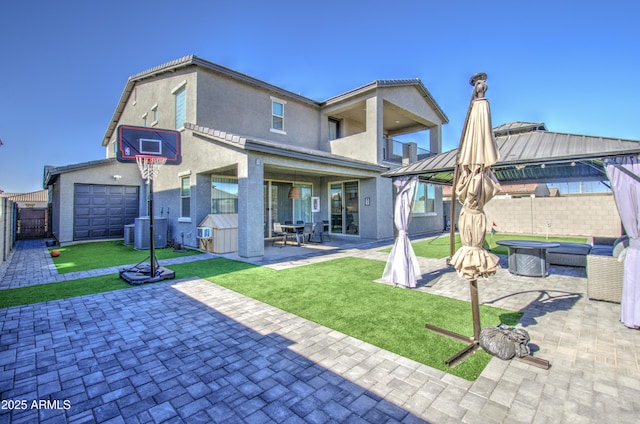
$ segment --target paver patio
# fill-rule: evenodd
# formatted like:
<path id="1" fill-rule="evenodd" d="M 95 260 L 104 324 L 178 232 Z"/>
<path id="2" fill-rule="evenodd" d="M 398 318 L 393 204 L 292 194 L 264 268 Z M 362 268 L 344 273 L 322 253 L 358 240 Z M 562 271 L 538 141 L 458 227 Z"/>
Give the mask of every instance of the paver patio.
<path id="1" fill-rule="evenodd" d="M 627 329 L 618 322 L 619 305 L 587 300 L 584 270 L 552 266 L 549 278 L 516 277 L 503 268 L 492 279 L 479 282 L 480 302 L 525 312 L 522 322 L 530 333 L 535 355 L 551 361 L 548 371 L 521 362 L 492 359 L 476 382 L 469 382 L 396 355 L 200 279 L 169 281 L 125 290 L 0 310 L 0 392 L 3 400 L 69 400 L 68 409 L 0 410 L 0 422 L 291 422 L 525 422 L 636 422 L 640 411 L 640 331 Z M 303 254 L 302 264 L 347 255 L 385 260 L 377 245 L 348 245 L 317 254 L 298 247 L 277 248 L 275 256 L 267 255 L 260 261 L 275 268 L 301 265 L 290 254 Z M 468 300 L 469 287 L 439 260 L 420 258 L 423 277 L 419 290 Z M 36 260 L 18 275 L 5 264 L 0 270 L 0 287 L 19 285 L 35 273 L 34 282 L 55 281 L 56 276 L 44 276 L 48 258 L 42 246 L 34 245 L 31 254 L 26 244 L 19 245 L 11 260 Z"/>

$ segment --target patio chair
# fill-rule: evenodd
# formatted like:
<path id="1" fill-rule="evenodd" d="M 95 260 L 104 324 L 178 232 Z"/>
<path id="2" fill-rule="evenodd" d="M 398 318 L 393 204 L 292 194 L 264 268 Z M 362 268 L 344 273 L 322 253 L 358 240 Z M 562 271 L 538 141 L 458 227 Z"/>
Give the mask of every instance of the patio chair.
<path id="1" fill-rule="evenodd" d="M 313 234 L 313 224 L 309 222 L 310 223 L 305 223 L 304 226 L 301 236 L 302 236 L 302 241 L 304 242 L 309 241 L 310 242 L 311 241 L 311 237 Z M 305 237 L 308 239 L 305 241 Z"/>
<path id="2" fill-rule="evenodd" d="M 288 237 L 288 233 L 283 230 L 281 226 L 281 223 L 277 222 L 273 222 L 273 229 L 272 236 L 273 238 L 272 242 L 272 246 L 276 244 L 274 243 L 279 239 L 277 238 L 282 238 L 283 244 L 281 247 L 285 245 L 286 245 L 287 237 Z"/>
<path id="3" fill-rule="evenodd" d="M 329 230 L 329 222 L 328 220 L 324 220 L 321 222 L 325 225 L 323 225 L 323 233 L 327 240 L 330 240 L 330 232 L 327 230 Z M 328 231 L 324 231 L 325 229 Z"/>

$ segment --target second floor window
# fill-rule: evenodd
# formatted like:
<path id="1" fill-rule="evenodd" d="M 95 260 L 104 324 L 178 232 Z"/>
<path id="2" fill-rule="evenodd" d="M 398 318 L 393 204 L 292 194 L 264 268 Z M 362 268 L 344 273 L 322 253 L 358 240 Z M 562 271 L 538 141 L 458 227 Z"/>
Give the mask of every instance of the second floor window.
<path id="1" fill-rule="evenodd" d="M 337 139 L 341 137 L 341 121 L 337 119 L 333 118 L 329 118 L 328 120 L 329 126 L 329 132 L 328 137 L 329 141 Z"/>
<path id="2" fill-rule="evenodd" d="M 174 94 L 175 106 L 175 129 L 178 130 L 184 127 L 184 124 L 186 120 L 186 82 L 185 82 L 171 92 Z"/>
<path id="3" fill-rule="evenodd" d="M 284 132 L 284 107 L 286 102 L 272 99 L 272 124 L 271 129 L 280 132 Z"/>
<path id="4" fill-rule="evenodd" d="M 186 177 L 181 177 L 180 181 L 181 185 L 180 190 L 181 203 L 180 218 L 190 218 L 190 176 L 184 176 Z"/>
<path id="5" fill-rule="evenodd" d="M 158 108 L 157 104 L 153 106 L 151 110 L 152 114 L 152 121 L 151 125 L 153 126 L 157 124 L 158 120 Z"/>

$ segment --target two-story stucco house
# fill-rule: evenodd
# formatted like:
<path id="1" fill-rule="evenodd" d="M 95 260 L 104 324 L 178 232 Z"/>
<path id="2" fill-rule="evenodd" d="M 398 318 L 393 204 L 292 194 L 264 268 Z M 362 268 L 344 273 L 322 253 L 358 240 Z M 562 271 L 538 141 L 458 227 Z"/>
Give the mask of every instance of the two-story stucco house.
<path id="1" fill-rule="evenodd" d="M 331 236 L 381 239 L 393 237 L 393 188 L 391 179 L 381 177 L 381 172 L 441 151 L 441 126 L 449 120 L 422 83 L 417 79 L 376 81 L 323 101 L 316 101 L 194 56 L 188 56 L 130 76 L 102 141 L 108 156 L 98 165 L 112 167 L 102 173 L 127 176 L 119 181 L 102 178 L 102 184 L 138 187 L 140 215 L 144 215 L 146 194 L 141 178 L 132 180 L 130 172 L 121 172 L 124 167 L 137 171 L 136 165 L 116 163 L 117 127 L 122 124 L 180 130 L 182 142 L 182 161 L 180 165 L 162 167 L 154 183 L 155 211 L 168 212 L 170 232 L 177 241 L 182 234 L 186 246 L 197 246 L 196 227 L 209 214 L 238 214 L 238 255 L 246 257 L 263 256 L 265 239 L 271 238 L 274 222 L 314 222 L 320 219 L 327 221 Z M 438 187 L 425 185 L 419 186 L 410 232 L 419 233 L 443 229 L 441 193 Z M 413 143 L 399 143 L 393 137 L 421 132 L 429 145 L 424 150 Z M 60 228 L 59 241 L 73 242 L 73 220 L 69 219 L 66 229 Z M 54 170 L 50 182 L 61 182 L 64 174 Z M 298 187 L 300 198 L 289 198 L 292 186 Z M 319 199 L 319 211 L 312 211 L 312 198 Z M 71 214 L 73 201 L 60 202 Z M 79 177 L 72 180 L 74 185 L 88 184 Z M 67 187 L 68 196 L 74 191 Z"/>

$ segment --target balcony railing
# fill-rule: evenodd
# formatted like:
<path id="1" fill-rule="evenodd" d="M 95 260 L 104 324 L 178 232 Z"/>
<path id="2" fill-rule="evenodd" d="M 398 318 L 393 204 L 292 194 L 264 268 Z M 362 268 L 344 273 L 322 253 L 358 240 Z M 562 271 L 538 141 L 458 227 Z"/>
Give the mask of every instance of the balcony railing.
<path id="1" fill-rule="evenodd" d="M 419 147 L 414 143 L 406 143 L 387 137 L 383 137 L 383 160 L 388 162 L 399 163 L 410 163 L 433 155 L 429 150 Z M 412 154 L 412 146 L 415 146 L 415 153 Z"/>

